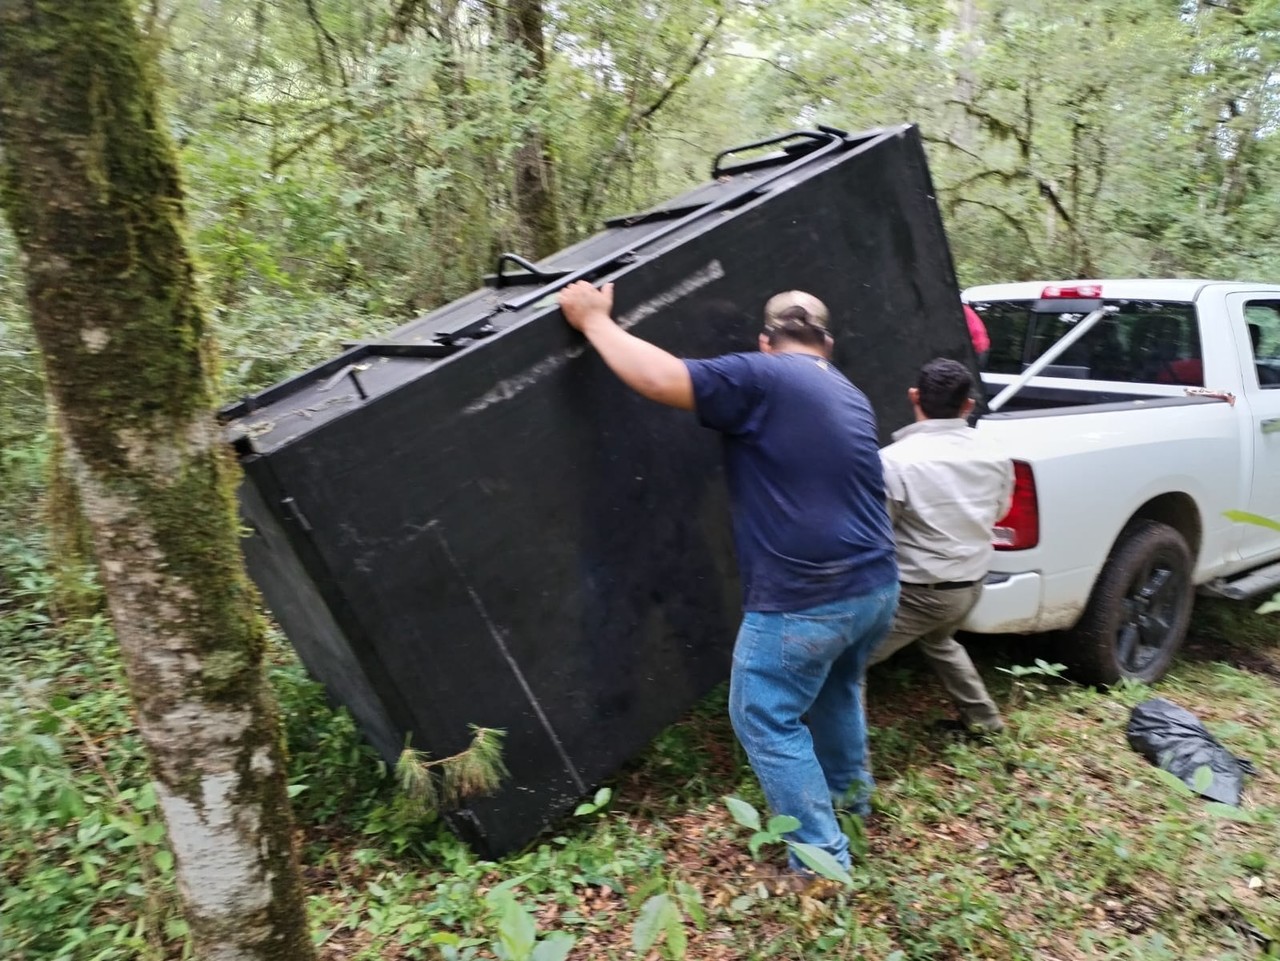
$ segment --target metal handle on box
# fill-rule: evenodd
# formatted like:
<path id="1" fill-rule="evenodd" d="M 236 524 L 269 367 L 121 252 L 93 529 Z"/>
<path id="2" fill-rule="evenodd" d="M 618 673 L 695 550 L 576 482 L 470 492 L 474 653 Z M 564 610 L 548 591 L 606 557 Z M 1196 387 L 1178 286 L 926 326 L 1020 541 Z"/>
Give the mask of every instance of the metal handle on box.
<path id="1" fill-rule="evenodd" d="M 535 264 L 523 257 L 512 252 L 504 252 L 499 255 L 496 266 L 495 287 L 503 288 L 506 277 L 503 269 L 505 264 L 509 263 L 514 264 L 522 269 L 535 279 L 544 283 L 552 282 L 565 275 L 563 271 L 553 272 L 547 272 L 540 269 Z"/>
<path id="2" fill-rule="evenodd" d="M 729 148 L 715 155 L 711 168 L 711 179 L 717 179 L 723 173 L 720 163 L 724 158 L 740 153 L 798 139 L 809 139 L 822 143 L 842 139 L 847 134 L 834 128 L 820 127 L 818 131 L 799 130 L 776 136 L 763 140 Z"/>

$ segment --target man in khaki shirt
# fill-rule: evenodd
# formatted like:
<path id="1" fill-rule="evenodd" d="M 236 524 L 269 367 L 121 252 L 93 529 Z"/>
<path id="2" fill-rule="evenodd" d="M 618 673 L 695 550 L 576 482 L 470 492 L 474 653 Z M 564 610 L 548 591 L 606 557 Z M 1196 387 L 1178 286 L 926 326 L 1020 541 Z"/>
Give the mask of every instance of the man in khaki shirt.
<path id="1" fill-rule="evenodd" d="M 991 531 L 1011 505 L 1014 478 L 1012 461 L 991 449 L 966 420 L 974 406 L 971 376 L 965 366 L 953 360 L 938 359 L 925 364 L 909 394 L 917 422 L 894 433 L 894 442 L 881 451 L 889 513 L 894 526 L 902 592 L 893 628 L 869 660 L 874 665 L 917 640 L 956 705 L 965 727 L 970 731 L 997 732 L 1005 726 L 967 652 L 952 635 L 977 602 L 992 558 Z"/>

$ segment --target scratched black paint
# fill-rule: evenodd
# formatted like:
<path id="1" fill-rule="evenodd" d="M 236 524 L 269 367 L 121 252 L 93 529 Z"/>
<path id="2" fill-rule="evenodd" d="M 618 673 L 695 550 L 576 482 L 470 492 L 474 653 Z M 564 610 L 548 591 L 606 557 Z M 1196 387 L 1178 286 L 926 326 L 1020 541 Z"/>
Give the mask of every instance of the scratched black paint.
<path id="1" fill-rule="evenodd" d="M 739 604 L 718 440 L 690 415 L 658 407 L 627 392 L 560 317 L 546 293 L 537 303 L 490 318 L 497 332 L 443 357 L 384 357 L 353 352 L 223 412 L 246 473 L 241 505 L 254 533 L 245 543 L 247 563 L 269 606 L 312 674 L 355 716 L 368 739 L 391 762 L 410 733 L 415 746 L 441 757 L 467 745 L 469 724 L 505 728 L 510 779 L 500 791 L 451 815 L 451 824 L 482 853 L 491 857 L 523 845 L 727 676 Z M 732 210 L 697 219 L 662 241 L 645 245 L 662 222 L 616 227 L 540 263 L 543 270 L 570 270 L 612 253 L 635 251 L 634 259 L 603 268 L 595 279 L 616 281 L 616 315 L 639 317 L 633 332 L 685 357 L 752 349 L 764 299 L 781 289 L 805 288 L 829 303 L 837 338 L 836 360 L 876 405 L 884 436 L 908 420 L 905 390 L 921 362 L 941 354 L 973 362 L 953 271 L 917 132 L 904 126 L 850 137 L 826 159 L 790 158 L 787 178 Z M 475 293 L 399 330 L 390 339 L 402 344 L 426 344 L 537 288 L 528 282 Z M 679 206 L 714 198 L 783 169 L 776 165 L 734 175 L 671 203 Z"/>

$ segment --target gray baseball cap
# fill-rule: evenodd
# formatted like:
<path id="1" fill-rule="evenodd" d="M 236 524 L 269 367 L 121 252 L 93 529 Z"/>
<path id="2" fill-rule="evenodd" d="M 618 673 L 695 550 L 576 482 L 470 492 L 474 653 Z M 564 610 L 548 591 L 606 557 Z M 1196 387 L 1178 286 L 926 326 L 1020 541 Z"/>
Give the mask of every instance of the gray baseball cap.
<path id="1" fill-rule="evenodd" d="M 813 295 L 802 291 L 793 290 L 779 293 L 770 298 L 765 307 L 765 328 L 769 330 L 784 330 L 789 327 L 810 326 L 825 330 L 829 330 L 829 313 L 825 304 Z"/>

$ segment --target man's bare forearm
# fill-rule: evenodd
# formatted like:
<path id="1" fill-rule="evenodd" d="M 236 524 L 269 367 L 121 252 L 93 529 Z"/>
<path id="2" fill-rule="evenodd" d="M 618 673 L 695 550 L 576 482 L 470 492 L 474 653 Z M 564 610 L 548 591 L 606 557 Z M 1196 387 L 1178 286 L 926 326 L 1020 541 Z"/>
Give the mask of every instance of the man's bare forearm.
<path id="1" fill-rule="evenodd" d="M 617 325 L 608 314 L 602 311 L 593 311 L 584 321 L 580 329 L 613 372 L 629 387 L 648 399 L 684 410 L 694 410 L 694 397 L 691 377 L 683 361 L 659 347 L 630 334 Z"/>

